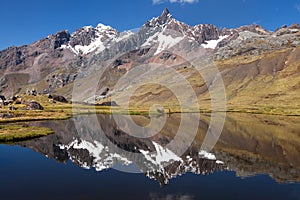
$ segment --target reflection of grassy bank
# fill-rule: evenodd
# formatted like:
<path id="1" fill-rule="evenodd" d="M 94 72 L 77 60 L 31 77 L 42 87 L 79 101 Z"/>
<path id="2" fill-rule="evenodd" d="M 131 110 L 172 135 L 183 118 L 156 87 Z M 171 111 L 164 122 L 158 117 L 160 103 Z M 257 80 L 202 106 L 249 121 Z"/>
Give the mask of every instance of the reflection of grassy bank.
<path id="1" fill-rule="evenodd" d="M 299 177 L 300 165 L 300 160 L 299 156 L 300 152 L 300 135 L 299 128 L 300 118 L 291 116 L 290 117 L 282 116 L 260 115 L 249 115 L 241 113 L 229 113 L 227 117 L 222 133 L 214 149 L 217 152 L 221 152 L 217 156 L 229 166 L 233 170 L 237 172 L 241 176 L 247 176 L 267 173 L 279 182 L 294 181 L 300 181 Z"/>
<path id="2" fill-rule="evenodd" d="M 53 133 L 54 132 L 50 129 L 42 127 L 38 127 L 23 125 L 0 125 L 0 142 L 15 142 L 30 139 L 48 135 Z"/>
<path id="3" fill-rule="evenodd" d="M 221 135 L 220 140 L 232 143 L 228 148 L 232 151 L 235 149 L 238 150 L 244 150 L 251 151 L 255 153 L 259 152 L 261 156 L 262 154 L 268 157 L 277 159 L 281 157 L 283 162 L 289 159 L 289 154 L 295 155 L 299 154 L 300 150 L 300 134 L 299 129 L 300 117 L 271 116 L 265 115 L 253 115 L 241 114 L 238 113 L 234 114 L 228 114 L 223 130 L 223 134 Z M 300 166 L 300 159 L 294 155 L 290 160 L 297 161 L 297 166 Z M 273 156 L 274 152 L 279 154 L 277 156 Z"/>

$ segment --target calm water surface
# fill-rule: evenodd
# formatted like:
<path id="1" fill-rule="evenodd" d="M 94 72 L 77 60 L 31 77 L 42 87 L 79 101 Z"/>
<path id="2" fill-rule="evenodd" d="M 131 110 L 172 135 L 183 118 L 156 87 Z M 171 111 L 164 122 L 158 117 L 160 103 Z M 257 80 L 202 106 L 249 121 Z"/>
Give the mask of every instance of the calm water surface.
<path id="1" fill-rule="evenodd" d="M 223 132 L 213 150 L 207 153 L 201 147 L 208 128 L 209 116 L 203 116 L 199 124 L 199 128 L 192 144 L 186 149 L 183 143 L 177 144 L 176 148 L 186 150 L 178 156 L 176 149 L 167 148 L 169 143 L 175 138 L 182 117 L 188 118 L 193 125 L 194 116 L 185 116 L 175 115 L 169 116 L 163 129 L 157 134 L 150 137 L 138 138 L 131 135 L 130 122 L 128 116 L 120 116 L 122 126 L 127 128 L 127 133 L 115 123 L 112 117 L 107 115 L 89 116 L 83 116 L 64 121 L 34 122 L 30 125 L 51 127 L 57 133 L 53 135 L 12 145 L 0 144 L 0 185 L 1 199 L 169 199 L 300 199 L 300 147 L 299 118 L 292 118 L 256 115 L 232 114 L 227 116 Z M 134 121 L 138 124 L 146 126 L 149 122 L 149 118 L 142 116 L 135 116 Z"/>

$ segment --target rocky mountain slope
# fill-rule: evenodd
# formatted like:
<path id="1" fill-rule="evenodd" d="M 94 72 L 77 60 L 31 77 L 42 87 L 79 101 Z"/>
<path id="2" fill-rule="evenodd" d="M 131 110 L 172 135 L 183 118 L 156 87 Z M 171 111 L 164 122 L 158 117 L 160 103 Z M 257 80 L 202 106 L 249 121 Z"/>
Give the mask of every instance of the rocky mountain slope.
<path id="1" fill-rule="evenodd" d="M 79 29 L 71 34 L 67 31 L 62 31 L 29 45 L 18 47 L 10 47 L 0 52 L 0 93 L 9 96 L 24 92 L 28 89 L 34 88 L 40 93 L 56 93 L 80 101 L 95 101 L 108 100 L 114 95 L 118 100 L 130 92 L 131 82 L 120 89 L 115 87 L 119 80 L 131 70 L 146 64 L 162 65 L 167 68 L 172 67 L 187 79 L 201 102 L 208 108 L 210 97 L 208 90 L 210 80 L 204 80 L 200 73 L 207 73 L 200 70 L 205 67 L 201 60 L 210 60 L 210 64 L 216 66 L 221 73 L 226 90 L 229 109 L 248 110 L 266 110 L 278 107 L 281 111 L 299 107 L 300 73 L 299 57 L 300 49 L 300 26 L 296 24 L 288 27 L 284 26 L 274 32 L 268 31 L 257 25 L 252 25 L 231 29 L 218 29 L 215 25 L 203 24 L 191 26 L 177 20 L 166 9 L 159 17 L 149 20 L 135 33 L 129 31 L 120 33 L 111 27 L 100 24 L 96 27 L 87 26 Z M 177 104 L 176 99 L 169 90 L 161 86 L 143 85 L 132 98 L 132 105 L 143 106 L 157 102 L 166 102 L 173 105 Z M 171 78 L 166 75 L 163 81 L 167 81 Z M 296 109 L 291 114 L 296 114 L 300 111 Z M 174 86 L 173 82 L 168 82 L 169 85 Z"/>

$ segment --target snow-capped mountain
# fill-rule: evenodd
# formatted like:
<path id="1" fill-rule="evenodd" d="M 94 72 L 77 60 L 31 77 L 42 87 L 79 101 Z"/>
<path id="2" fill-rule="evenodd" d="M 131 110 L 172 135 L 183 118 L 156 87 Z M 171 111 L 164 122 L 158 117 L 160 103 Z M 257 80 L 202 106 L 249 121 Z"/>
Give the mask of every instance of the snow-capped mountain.
<path id="1" fill-rule="evenodd" d="M 80 28 L 71 34 L 67 31 L 61 31 L 31 44 L 18 47 L 10 47 L 0 52 L 0 92 L 6 96 L 12 96 L 26 91 L 29 87 L 34 88 L 41 94 L 55 93 L 63 95 L 70 99 L 73 97 L 71 93 L 75 80 L 80 82 L 83 99 L 79 100 L 86 101 L 94 96 L 84 93 L 90 85 L 85 80 L 99 82 L 99 91 L 104 88 L 109 89 L 111 96 L 114 92 L 114 85 L 121 76 L 131 69 L 142 64 L 153 63 L 174 66 L 182 65 L 188 56 L 197 57 L 206 56 L 215 61 L 229 60 L 238 57 L 245 57 L 244 60 L 251 59 L 260 55 L 285 50 L 297 51 L 300 44 L 300 26 L 296 24 L 289 26 L 285 26 L 273 32 L 268 31 L 258 25 L 243 26 L 238 28 L 222 29 L 210 24 L 202 24 L 191 26 L 176 20 L 166 8 L 160 16 L 153 18 L 145 23 L 138 31 L 133 32 L 129 31 L 119 32 L 112 27 L 100 24 L 95 27 L 87 26 Z M 239 79 L 235 74 L 243 74 L 242 72 L 236 73 L 234 69 L 229 72 L 224 72 L 229 77 L 225 85 L 232 84 L 230 76 L 234 76 L 237 82 L 247 82 Z M 236 91 L 240 88 L 247 89 L 249 84 L 236 87 L 234 82 L 232 95 L 236 97 Z M 276 70 L 284 66 L 278 66 L 266 71 L 272 76 Z M 240 70 L 251 70 L 244 73 L 249 75 L 253 74 L 251 67 L 245 67 Z M 256 79 L 252 77 L 240 76 L 241 79 Z M 98 76 L 104 72 L 105 80 Z M 200 92 L 206 89 L 201 87 Z M 274 63 L 282 63 L 275 60 Z M 263 73 L 263 69 L 258 72 Z M 265 73 L 260 75 L 267 76 Z"/>
<path id="2" fill-rule="evenodd" d="M 146 42 L 141 46 L 144 47 L 157 45 L 157 49 L 154 55 L 156 55 L 161 52 L 169 49 L 181 42 L 181 41 L 186 40 L 192 43 L 204 44 L 208 41 L 217 40 L 221 41 L 223 39 L 220 35 L 218 28 L 212 25 L 208 24 L 203 24 L 194 26 L 190 26 L 177 20 L 169 13 L 168 9 L 165 9 L 161 16 L 154 18 L 149 21 L 143 26 L 141 30 L 147 30 L 146 34 L 149 36 Z M 209 45 L 203 47 L 210 48 L 215 48 L 216 46 Z"/>
<path id="3" fill-rule="evenodd" d="M 129 37 L 134 34 L 130 31 L 128 31 L 121 33 L 109 26 L 104 25 L 102 24 L 98 24 L 96 28 L 95 28 L 91 26 L 86 26 L 77 30 L 71 35 L 70 40 L 67 45 L 62 45 L 61 48 L 64 49 L 69 49 L 76 54 L 81 55 L 85 55 L 91 53 L 97 53 L 95 54 L 102 52 L 105 48 L 109 48 L 112 44 L 125 39 Z"/>
<path id="4" fill-rule="evenodd" d="M 176 20 L 166 8 L 160 16 L 152 19 L 144 24 L 140 30 L 136 35 L 136 42 L 132 44 L 135 46 L 130 48 L 131 50 L 143 47 L 149 47 L 157 46 L 157 51 L 153 54 L 155 55 L 161 52 L 161 51 L 169 49 L 185 39 L 191 42 L 196 42 L 200 44 L 204 44 L 208 41 L 214 41 L 217 43 L 223 40 L 224 36 L 220 37 L 220 33 L 217 27 L 209 24 L 204 24 L 193 26 L 188 25 Z M 135 34 L 129 30 L 121 33 L 109 26 L 98 24 L 96 28 L 89 26 L 84 27 L 71 34 L 70 40 L 67 45 L 63 45 L 60 47 L 64 49 L 66 48 L 71 50 L 76 54 L 84 55 L 92 53 L 96 54 L 100 53 L 105 49 L 113 48 L 113 44 L 127 39 Z M 215 48 L 217 44 L 213 45 L 206 45 L 205 48 Z M 144 41 L 146 37 L 146 41 L 140 44 L 139 40 Z"/>
<path id="5" fill-rule="evenodd" d="M 161 15 L 147 22 L 135 33 L 127 31 L 121 33 L 109 26 L 99 24 L 95 27 L 87 26 L 77 29 L 72 35 L 67 31 L 61 31 L 54 35 L 53 34 L 32 44 L 19 47 L 11 47 L 1 51 L 0 55 L 1 87 L 4 93 L 10 92 L 17 93 L 19 89 L 26 90 L 26 85 L 34 83 L 40 92 L 45 93 L 53 92 L 59 88 L 65 87 L 76 79 L 86 77 L 110 64 L 111 59 L 115 59 L 122 54 L 137 50 L 150 49 L 148 58 L 155 56 L 164 51 L 179 45 L 185 51 L 190 51 L 201 46 L 202 43 L 204 48 L 216 48 L 215 42 L 220 41 L 224 38 L 218 28 L 212 25 L 205 24 L 194 26 L 190 26 L 178 21 L 165 9 Z M 15 83 L 12 89 L 9 83 L 11 78 L 9 74 L 17 71 L 20 75 L 29 74 L 29 80 L 21 77 L 16 80 L 21 80 Z M 46 80 L 47 86 L 42 88 L 38 87 L 39 83 Z M 70 94 L 63 94 L 67 96 Z"/>

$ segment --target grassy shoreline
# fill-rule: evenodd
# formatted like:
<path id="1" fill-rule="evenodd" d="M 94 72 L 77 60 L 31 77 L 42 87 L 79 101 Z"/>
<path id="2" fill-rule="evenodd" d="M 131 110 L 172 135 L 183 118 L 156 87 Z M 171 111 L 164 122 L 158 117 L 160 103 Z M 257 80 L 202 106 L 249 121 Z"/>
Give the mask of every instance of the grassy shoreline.
<path id="1" fill-rule="evenodd" d="M 25 96 L 24 100 L 31 100 L 39 102 L 44 108 L 44 110 L 21 110 L 25 106 L 21 104 L 13 105 L 17 110 L 9 110 L 7 106 L 0 108 L 1 115 L 10 116 L 6 118 L 0 117 L 0 142 L 12 142 L 30 139 L 48 135 L 53 133 L 53 131 L 49 129 L 41 127 L 37 127 L 20 125 L 14 123 L 21 122 L 41 121 L 50 120 L 65 120 L 79 115 L 92 114 L 123 114 L 138 115 L 161 114 L 157 112 L 150 112 L 145 105 L 145 107 L 131 107 L 128 111 L 120 107 L 100 106 L 96 106 L 77 104 L 51 103 L 46 96 Z M 293 116 L 300 116 L 300 108 L 271 108 L 267 106 L 263 107 L 249 107 L 237 108 L 231 107 L 227 108 L 227 113 L 238 113 L 257 114 L 270 115 Z M 165 114 L 186 113 L 211 113 L 210 110 L 203 109 L 199 110 L 189 109 L 182 111 L 179 106 L 166 106 Z"/>
<path id="2" fill-rule="evenodd" d="M 32 139 L 40 137 L 49 135 L 54 133 L 54 131 L 48 128 L 42 127 L 31 126 L 18 124 L 5 124 L 7 125 L 0 124 L 0 143 L 18 142 L 21 141 Z"/>
<path id="3" fill-rule="evenodd" d="M 75 116 L 89 114 L 122 114 L 139 115 L 160 114 L 156 112 L 150 112 L 149 110 L 142 108 L 130 108 L 129 111 L 118 107 L 100 106 L 86 106 L 67 104 L 62 105 L 64 106 L 59 105 L 56 107 L 45 107 L 45 110 L 41 111 L 40 110 L 28 111 L 19 110 L 13 111 L 5 110 L 1 109 L 1 114 L 10 114 L 14 117 L 6 118 L 0 118 L 0 124 L 6 123 L 25 122 L 35 121 L 52 120 L 64 120 L 69 119 Z M 300 113 L 295 109 L 290 109 L 286 110 L 282 109 L 267 109 L 263 108 L 259 109 L 248 108 L 234 109 L 231 108 L 226 111 L 228 113 L 237 113 L 258 114 L 269 115 L 292 116 L 300 116 Z M 182 111 L 178 109 L 170 108 L 170 113 L 167 108 L 164 114 L 187 113 L 211 113 L 211 110 L 186 110 Z M 221 112 L 226 112 L 224 111 L 218 111 Z"/>

